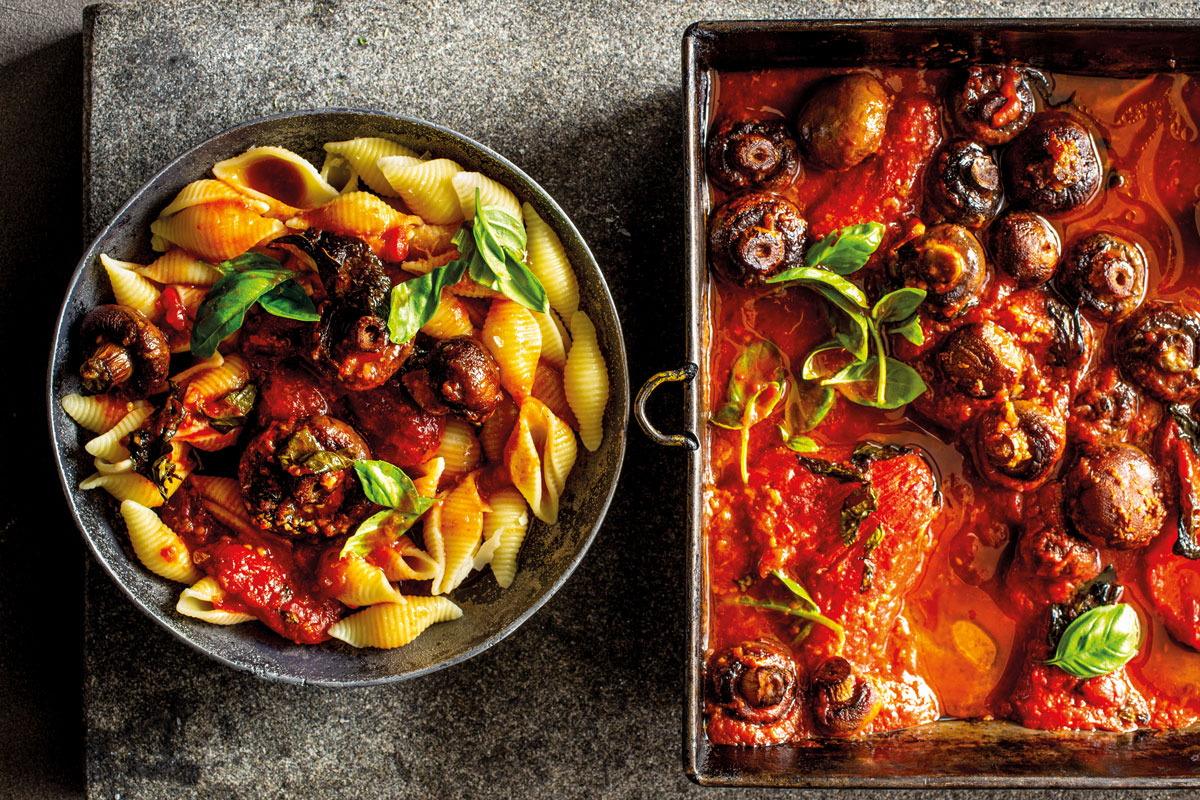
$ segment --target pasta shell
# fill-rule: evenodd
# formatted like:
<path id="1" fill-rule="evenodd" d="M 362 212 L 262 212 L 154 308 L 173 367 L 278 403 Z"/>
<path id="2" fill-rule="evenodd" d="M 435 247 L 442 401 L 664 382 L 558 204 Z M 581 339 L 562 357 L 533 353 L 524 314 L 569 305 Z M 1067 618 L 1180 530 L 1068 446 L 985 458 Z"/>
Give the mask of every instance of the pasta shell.
<path id="1" fill-rule="evenodd" d="M 529 522 L 528 506 L 518 490 L 512 487 L 507 487 L 493 493 L 489 499 L 492 510 L 484 515 L 483 532 L 486 541 L 496 537 L 497 543 L 490 559 L 490 568 L 500 588 L 508 588 L 515 578 L 518 554 L 527 533 Z"/>
<path id="2" fill-rule="evenodd" d="M 479 440 L 488 461 L 499 462 L 503 457 L 504 449 L 516 424 L 518 413 L 518 408 L 511 398 L 505 397 L 484 422 L 480 431 Z"/>
<path id="3" fill-rule="evenodd" d="M 132 402 L 116 393 L 86 396 L 68 394 L 61 398 L 60 402 L 63 409 L 77 424 L 89 431 L 100 434 L 105 433 L 121 421 L 128 413 L 136 408 L 148 407 L 147 402 L 140 400 Z"/>
<path id="4" fill-rule="evenodd" d="M 192 475 L 190 480 L 201 496 L 203 505 L 219 522 L 239 532 L 260 533 L 259 529 L 254 525 L 246 511 L 238 482 L 234 479 L 200 475 Z"/>
<path id="5" fill-rule="evenodd" d="M 442 441 L 435 453 L 437 457 L 444 459 L 445 474 L 449 476 L 457 476 L 475 469 L 480 461 L 481 449 L 472 427 L 460 418 L 447 418 Z"/>
<path id="6" fill-rule="evenodd" d="M 183 403 L 191 409 L 203 410 L 205 404 L 220 399 L 230 392 L 242 388 L 249 382 L 250 374 L 249 367 L 240 356 L 233 354 L 223 359 L 221 364 L 190 373 L 184 381 L 173 379 L 173 383 L 183 389 Z"/>
<path id="7" fill-rule="evenodd" d="M 216 177 L 247 195 L 269 204 L 274 214 L 290 217 L 297 210 L 312 209 L 328 202 L 338 195 L 337 190 L 324 180 L 310 162 L 293 152 L 280 147 L 268 146 L 252 148 L 239 156 L 219 162 L 211 169 Z"/>
<path id="8" fill-rule="evenodd" d="M 476 211 L 475 204 L 475 192 L 479 190 L 480 202 L 485 208 L 494 207 L 519 220 L 521 219 L 521 206 L 515 195 L 504 185 L 478 172 L 460 172 L 452 177 L 451 182 L 458 197 L 462 214 L 468 220 L 474 220 Z"/>
<path id="9" fill-rule="evenodd" d="M 377 548 L 372 554 L 372 559 L 378 559 L 381 567 L 390 581 L 411 580 L 415 581 L 434 580 L 441 572 L 437 560 L 413 543 L 409 536 L 403 535 L 388 548 Z"/>
<path id="10" fill-rule="evenodd" d="M 469 574 L 474 564 L 474 556 L 481 539 L 484 512 L 489 508 L 479 494 L 474 472 L 466 476 L 446 497 L 442 503 L 439 528 L 442 540 L 443 568 L 439 579 L 434 581 L 430 592 L 435 595 L 448 593 L 458 586 Z"/>
<path id="11" fill-rule="evenodd" d="M 339 155 L 346 159 L 368 187 L 380 195 L 393 197 L 398 196 L 384 175 L 377 162 L 381 159 L 389 157 L 405 157 L 414 159 L 414 163 L 419 162 L 418 153 L 394 141 L 380 137 L 361 137 L 350 140 L 326 143 L 323 148 L 329 153 Z"/>
<path id="12" fill-rule="evenodd" d="M 85 446 L 85 451 L 93 456 L 111 462 L 116 462 L 128 457 L 129 452 L 121 440 L 129 434 L 141 426 L 154 410 L 147 404 L 143 404 L 130 409 L 122 419 L 103 434 L 90 440 Z"/>
<path id="13" fill-rule="evenodd" d="M 80 483 L 79 488 L 83 490 L 103 489 L 119 501 L 131 500 L 150 508 L 161 506 L 165 502 L 157 488 L 150 481 L 139 474 L 132 472 L 109 474 L 97 472 Z"/>
<path id="14" fill-rule="evenodd" d="M 405 216 L 376 196 L 365 192 L 356 191 L 341 195 L 318 208 L 300 214 L 299 219 L 309 226 L 362 238 L 377 236 L 392 228 L 398 227 L 406 220 Z"/>
<path id="15" fill-rule="evenodd" d="M 319 172 L 320 177 L 328 183 L 341 194 L 359 190 L 359 174 L 345 157 L 328 152 Z"/>
<path id="16" fill-rule="evenodd" d="M 419 331 L 437 339 L 443 339 L 461 336 L 471 336 L 474 332 L 474 328 L 462 301 L 448 291 L 443 291 L 438 306 L 430 320 Z"/>
<path id="17" fill-rule="evenodd" d="M 270 203 L 248 197 L 222 181 L 210 179 L 202 179 L 193 182 L 184 187 L 169 204 L 160 211 L 158 218 L 164 218 L 190 207 L 210 202 L 235 202 L 258 214 L 266 214 L 270 209 Z"/>
<path id="18" fill-rule="evenodd" d="M 415 473 L 410 476 L 418 493 L 422 496 L 431 498 L 437 495 L 439 482 L 445 470 L 446 464 L 444 457 L 435 456 L 409 472 Z"/>
<path id="19" fill-rule="evenodd" d="M 211 624 L 222 625 L 232 625 L 254 620 L 253 616 L 247 613 L 222 610 L 217 607 L 224 599 L 226 594 L 214 577 L 205 577 L 182 592 L 176 605 L 176 611 L 185 616 L 200 619 Z"/>
<path id="20" fill-rule="evenodd" d="M 444 266 L 457 258 L 457 250 L 450 250 L 439 255 L 415 259 L 406 260 L 400 264 L 401 268 L 410 273 L 417 275 L 423 275 L 437 268 Z"/>
<path id="21" fill-rule="evenodd" d="M 600 446 L 603 435 L 603 417 L 609 394 L 609 382 L 607 366 L 598 346 L 595 328 L 586 314 L 578 310 L 571 318 L 571 328 L 574 339 L 563 374 L 566 398 L 578 421 L 581 441 L 589 451 L 594 451 Z"/>
<path id="22" fill-rule="evenodd" d="M 542 402 L 558 417 L 568 424 L 572 428 L 578 430 L 578 423 L 565 394 L 563 373 L 543 361 L 539 361 L 536 368 L 531 395 Z"/>
<path id="23" fill-rule="evenodd" d="M 379 166 L 391 186 L 411 211 L 430 223 L 441 224 L 460 222 L 464 219 L 457 194 L 452 183 L 453 176 L 463 171 L 458 164 L 448 159 L 438 159 L 409 164 L 398 161 L 404 156 L 380 159 Z"/>
<path id="24" fill-rule="evenodd" d="M 445 597 L 408 597 L 405 604 L 384 603 L 372 606 L 337 622 L 328 629 L 329 635 L 355 647 L 371 647 L 387 649 L 403 646 L 414 639 L 432 624 L 458 619 L 463 615 L 461 609 Z"/>
<path id="25" fill-rule="evenodd" d="M 528 266 L 545 288 L 551 307 L 566 320 L 577 310 L 579 303 L 579 291 L 577 278 L 566 255 L 558 235 L 546 224 L 529 203 L 524 203 L 522 207 L 527 234 Z"/>
<path id="26" fill-rule="evenodd" d="M 560 498 L 566 483 L 566 478 L 576 461 L 577 447 L 574 433 L 541 402 L 532 397 L 522 402 L 516 425 L 505 448 L 504 458 L 513 484 L 529 504 L 534 515 L 544 522 L 552 525 L 557 521 Z"/>
<path id="27" fill-rule="evenodd" d="M 140 265 L 117 261 L 101 253 L 100 260 L 108 277 L 117 303 L 134 308 L 151 320 L 161 316 L 158 301 L 161 294 L 161 289 L 149 280 L 132 270 Z"/>
<path id="28" fill-rule="evenodd" d="M 449 251 L 455 254 L 448 261 L 457 256 L 457 250 L 453 244 L 452 239 L 461 227 L 460 221 L 452 223 L 436 225 L 427 223 L 417 225 L 413 230 L 408 243 L 410 253 L 425 257 L 445 253 Z"/>
<path id="29" fill-rule="evenodd" d="M 161 521 L 155 512 L 133 500 L 126 500 L 121 503 L 121 512 L 126 524 L 133 549 L 141 562 L 153 573 L 171 580 L 192 584 L 200 580 L 202 576 L 194 567 L 190 553 L 185 543 L 174 531 Z"/>
<path id="30" fill-rule="evenodd" d="M 532 312 L 514 301 L 505 298 L 494 301 L 483 326 L 482 341 L 495 359 L 499 368 L 501 385 L 519 403 L 529 396 L 541 348 L 541 332 Z"/>
<path id="31" fill-rule="evenodd" d="M 336 598 L 340 602 L 353 608 L 381 603 L 405 603 L 405 599 L 396 588 L 390 583 L 384 570 L 366 561 L 358 555 L 351 554 L 344 557 L 343 588 Z"/>
<path id="32" fill-rule="evenodd" d="M 255 214 L 234 203 L 211 203 L 190 207 L 168 218 L 154 221 L 151 225 L 152 232 L 173 244 L 192 252 L 205 261 L 213 263 L 222 262 L 241 254 L 253 247 L 284 234 L 287 230 L 282 222 Z"/>
<path id="33" fill-rule="evenodd" d="M 566 357 L 570 344 L 570 339 L 569 335 L 559 319 L 557 313 L 552 310 L 544 313 L 531 311 L 538 324 L 541 335 L 541 349 L 540 358 L 555 367 L 562 369 L 566 362 Z"/>
<path id="34" fill-rule="evenodd" d="M 172 249 L 165 253 L 149 265 L 137 267 L 134 271 L 144 277 L 161 284 L 181 284 L 191 286 L 205 287 L 213 285 L 221 277 L 221 273 L 212 266 L 204 262 L 182 249 Z"/>

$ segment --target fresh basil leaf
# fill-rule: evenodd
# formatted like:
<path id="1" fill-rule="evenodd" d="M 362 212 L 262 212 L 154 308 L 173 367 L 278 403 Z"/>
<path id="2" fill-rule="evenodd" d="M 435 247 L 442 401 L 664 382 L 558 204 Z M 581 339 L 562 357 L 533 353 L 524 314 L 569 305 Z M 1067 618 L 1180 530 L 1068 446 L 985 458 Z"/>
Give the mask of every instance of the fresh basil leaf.
<path id="1" fill-rule="evenodd" d="M 357 460 L 353 465 L 367 498 L 376 504 L 405 513 L 422 514 L 435 504 L 436 500 L 420 495 L 412 481 L 402 470 L 386 461 L 376 460 Z"/>
<path id="2" fill-rule="evenodd" d="M 843 626 L 822 614 L 813 611 L 766 601 L 761 601 L 742 596 L 734 599 L 733 602 L 745 606 L 777 611 L 804 619 L 823 626 L 834 632 L 838 637 L 840 642 L 844 642 L 845 635 Z"/>
<path id="3" fill-rule="evenodd" d="M 788 438 L 786 430 L 782 426 L 778 426 L 783 437 L 785 446 L 792 451 L 799 453 L 809 453 L 818 452 L 820 448 L 816 441 L 809 437 L 801 435 L 795 436 Z"/>
<path id="4" fill-rule="evenodd" d="M 909 287 L 905 287 L 886 294 L 877 301 L 871 311 L 872 318 L 878 323 L 901 322 L 913 316 L 917 311 L 927 294 L 926 290 Z"/>
<path id="5" fill-rule="evenodd" d="M 751 398 L 757 398 L 766 386 L 780 384 L 784 378 L 781 354 L 776 345 L 768 340 L 760 340 L 749 345 L 743 349 L 733 363 L 727 388 L 725 406 L 710 420 L 718 426 L 737 430 L 743 427 L 747 405 Z M 777 394 L 775 402 L 779 399 Z"/>
<path id="6" fill-rule="evenodd" d="M 821 386 L 840 386 L 868 381 L 874 382 L 874 377 L 877 372 L 877 362 L 873 359 L 869 361 L 852 362 L 834 374 L 821 380 Z"/>
<path id="7" fill-rule="evenodd" d="M 876 377 L 879 364 L 875 358 L 864 364 L 853 364 L 823 383 L 837 386 L 842 395 L 856 404 L 883 409 L 895 409 L 903 406 L 920 396 L 927 388 L 921 376 L 907 364 L 889 356 L 886 361 L 887 365 L 887 379 L 885 383 L 884 399 L 881 403 L 878 398 Z M 847 373 L 853 367 L 863 367 L 859 373 Z M 855 380 L 854 376 L 862 376 Z"/>
<path id="8" fill-rule="evenodd" d="M 280 262 L 264 254 L 256 252 L 248 252 L 212 266 L 224 274 L 228 274 L 232 272 L 243 272 L 254 269 L 281 269 Z"/>
<path id="9" fill-rule="evenodd" d="M 537 277 L 522 261 L 514 259 L 510 253 L 507 266 L 511 278 L 499 288 L 507 297 L 536 312 L 545 313 L 549 311 L 549 301 L 545 288 Z"/>
<path id="10" fill-rule="evenodd" d="M 423 326 L 428 323 L 436 311 L 440 302 L 442 290 L 459 282 L 466 268 L 466 262 L 460 258 L 421 276 L 397 284 L 392 288 L 388 318 L 389 339 L 396 344 L 402 344 L 412 339 Z"/>
<path id="11" fill-rule="evenodd" d="M 901 335 L 913 345 L 920 346 L 924 344 L 924 336 L 923 329 L 920 323 L 919 315 L 915 314 L 908 319 L 904 321 L 900 324 L 889 329 L 888 333 Z"/>
<path id="12" fill-rule="evenodd" d="M 522 220 L 510 214 L 495 206 L 480 206 L 480 190 L 476 188 L 475 200 L 476 208 L 476 217 L 483 219 L 475 224 L 483 227 L 502 248 L 519 253 L 525 249 L 527 242 L 527 234 Z"/>
<path id="13" fill-rule="evenodd" d="M 806 256 L 807 263 L 811 266 L 820 266 L 842 275 L 853 273 L 865 265 L 871 256 L 882 243 L 885 226 L 875 221 L 846 227 L 823 238 L 809 247 Z"/>
<path id="14" fill-rule="evenodd" d="M 1078 678 L 1092 678 L 1109 674 L 1129 662 L 1137 653 L 1140 636 L 1140 626 L 1137 612 L 1127 603 L 1095 607 L 1083 613 L 1068 626 L 1059 640 L 1054 657 L 1043 663 L 1058 667 Z"/>
<path id="15" fill-rule="evenodd" d="M 460 258 L 467 261 L 470 278 L 480 285 L 494 290 L 530 309 L 542 313 L 549 310 L 548 296 L 540 281 L 524 263 L 524 251 L 527 241 L 526 231 L 521 220 L 494 206 L 482 206 L 480 192 L 476 189 L 476 214 L 471 236 L 471 244 L 466 252 L 460 245 Z"/>
<path id="16" fill-rule="evenodd" d="M 259 298 L 259 305 L 265 310 L 275 316 L 305 322 L 315 322 L 321 319 L 311 299 L 300 284 L 294 280 L 287 280 L 282 283 Z"/>
<path id="17" fill-rule="evenodd" d="M 202 358 L 212 357 L 221 341 L 239 329 L 249 308 L 265 294 L 292 277 L 295 273 L 280 268 L 272 270 L 258 269 L 228 272 L 214 284 L 198 308 L 191 334 L 190 347 L 192 354 Z"/>
<path id="18" fill-rule="evenodd" d="M 807 356 L 802 367 L 801 378 L 810 381 L 818 381 L 832 373 L 821 366 L 819 356 L 826 353 L 846 350 L 841 343 L 835 340 L 823 344 L 813 349 Z"/>
<path id="19" fill-rule="evenodd" d="M 826 269 L 808 266 L 791 268 L 765 280 L 766 284 L 792 284 L 801 285 L 811 288 L 826 287 L 838 293 L 860 309 L 868 309 L 868 302 L 866 296 L 860 287 L 843 277 Z"/>
<path id="20" fill-rule="evenodd" d="M 789 377 L 789 387 L 784 407 L 784 423 L 783 428 L 787 431 L 786 438 L 815 429 L 833 407 L 836 398 L 832 389 L 810 381 L 799 381 Z"/>
<path id="21" fill-rule="evenodd" d="M 339 556 L 343 557 L 352 553 L 364 557 L 368 555 L 373 548 L 372 543 L 375 538 L 373 534 L 380 530 L 395 512 L 390 509 L 386 509 L 376 513 L 362 522 L 344 544 Z M 397 539 L 398 534 L 394 534 Z"/>
<path id="22" fill-rule="evenodd" d="M 816 286 L 815 288 L 833 307 L 826 306 L 825 312 L 835 339 L 859 361 L 866 361 L 869 353 L 869 320 L 856 305 L 850 302 L 839 293 L 825 286 Z"/>
<path id="23" fill-rule="evenodd" d="M 797 581 L 791 578 L 781 570 L 774 570 L 772 574 L 783 583 L 786 588 L 790 591 L 803 603 L 809 606 L 812 611 L 820 612 L 820 607 L 803 586 Z"/>

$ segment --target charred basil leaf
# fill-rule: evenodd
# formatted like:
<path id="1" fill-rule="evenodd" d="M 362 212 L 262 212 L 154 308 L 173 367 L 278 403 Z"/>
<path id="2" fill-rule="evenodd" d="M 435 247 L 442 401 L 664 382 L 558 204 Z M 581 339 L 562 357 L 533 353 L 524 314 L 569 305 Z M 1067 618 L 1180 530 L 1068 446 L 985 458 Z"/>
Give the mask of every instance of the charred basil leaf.
<path id="1" fill-rule="evenodd" d="M 863 572 L 859 590 L 861 594 L 866 594 L 871 590 L 875 568 L 873 553 L 887 533 L 887 529 L 882 525 L 878 525 L 864 543 Z"/>
<path id="2" fill-rule="evenodd" d="M 220 402 L 225 408 L 229 409 L 229 413 L 208 416 L 209 425 L 220 432 L 227 432 L 243 425 L 252 410 L 257 398 L 257 388 L 255 384 L 249 383 L 244 387 L 230 391 L 220 398 Z"/>
<path id="3" fill-rule="evenodd" d="M 882 444 L 868 441 L 858 443 L 851 455 L 850 461 L 857 468 L 864 471 L 872 463 L 906 455 L 914 452 L 913 448 L 903 445 L 887 443 Z"/>
<path id="4" fill-rule="evenodd" d="M 857 539 L 861 523 L 868 517 L 877 510 L 877 496 L 872 486 L 868 482 L 850 494 L 844 501 L 840 514 L 840 534 L 844 545 L 850 545 Z"/>
<path id="5" fill-rule="evenodd" d="M 862 471 L 852 466 L 813 457 L 797 456 L 799 463 L 815 475 L 832 478 L 840 483 L 847 483 L 854 482 L 863 483 L 867 481 L 867 475 Z"/>
<path id="6" fill-rule="evenodd" d="M 1182 447 L 1177 456 L 1180 462 L 1176 471 L 1180 482 L 1180 508 L 1177 520 L 1177 540 L 1172 549 L 1172 553 L 1191 560 L 1200 560 L 1200 541 L 1197 537 L 1196 530 L 1200 499 L 1195 496 L 1194 480 L 1200 477 L 1194 474 L 1195 465 L 1190 461 L 1192 456 L 1200 456 L 1200 426 L 1186 405 L 1172 404 L 1167 408 L 1177 426 L 1178 437 L 1190 447 L 1191 457 Z"/>
<path id="7" fill-rule="evenodd" d="M 1059 641 L 1054 657 L 1043 663 L 1058 667 L 1078 678 L 1091 678 L 1106 675 L 1120 668 L 1136 655 L 1140 636 L 1140 626 L 1137 612 L 1127 603 L 1095 607 L 1083 613 L 1068 625 Z"/>
<path id="8" fill-rule="evenodd" d="M 303 428 L 290 436 L 278 456 L 278 461 L 285 470 L 297 465 L 302 465 L 310 457 L 321 451 L 322 447 L 310 429 Z"/>
<path id="9" fill-rule="evenodd" d="M 314 474 L 321 474 L 349 469 L 355 462 L 354 458 L 343 451 L 320 451 L 309 456 L 304 462 L 304 467 Z"/>

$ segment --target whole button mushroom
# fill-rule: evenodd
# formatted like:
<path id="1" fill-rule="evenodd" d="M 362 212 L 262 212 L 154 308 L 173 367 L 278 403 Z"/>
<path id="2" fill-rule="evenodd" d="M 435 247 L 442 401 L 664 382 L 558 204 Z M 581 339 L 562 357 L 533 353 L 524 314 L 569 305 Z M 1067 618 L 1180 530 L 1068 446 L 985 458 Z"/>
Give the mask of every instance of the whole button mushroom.
<path id="1" fill-rule="evenodd" d="M 930 203 L 948 221 L 974 228 L 982 227 L 993 218 L 999 209 L 1002 198 L 1000 171 L 990 154 L 979 144 L 966 140 L 957 140 L 941 148 L 934 158 L 928 180 Z"/>
<path id="2" fill-rule="evenodd" d="M 782 120 L 764 121 L 727 121 L 711 133 L 708 145 L 708 174 L 715 183 L 729 190 L 764 189 L 773 190 L 783 188 L 794 181 L 799 171 L 798 145 Z"/>
<path id="3" fill-rule="evenodd" d="M 827 170 L 845 170 L 858 164 L 878 150 L 883 140 L 891 102 L 888 93 L 878 79 L 866 73 L 856 73 L 831 79 L 821 84 L 808 99 L 797 117 L 797 128 L 800 146 L 805 158 L 816 167 Z"/>
<path id="4" fill-rule="evenodd" d="M 1099 188 L 1101 175 L 1100 163 L 1091 135 L 1080 123 L 1064 115 L 1054 114 L 1038 117 L 1011 143 L 1003 158 L 1009 199 L 1016 207 L 1029 208 L 1046 215 L 1061 214 L 1084 206 L 1095 196 Z"/>
<path id="5" fill-rule="evenodd" d="M 1046 481 L 1063 456 L 1066 442 L 1065 420 L 1032 401 L 1017 400 L 987 410 L 976 416 L 972 452 L 977 469 L 984 478 L 995 485 L 1019 491 L 1035 488 Z"/>
<path id="6" fill-rule="evenodd" d="M 1116 350 L 1117 360 L 1125 374 L 1152 396 L 1165 402 L 1190 404 L 1200 398 L 1200 314 L 1177 304 L 1156 303 L 1143 309 L 1123 326 Z"/>
<path id="7" fill-rule="evenodd" d="M 907 286 L 927 290 L 925 304 L 941 319 L 953 319 L 978 303 L 987 279 L 986 265 L 983 250 L 975 236 L 963 226 L 949 223 L 941 223 L 930 228 L 922 235 L 903 244 L 892 253 L 889 263 L 889 271 Z"/>
<path id="8" fill-rule="evenodd" d="M 744 286 L 759 285 L 772 276 L 805 263 L 807 223 L 793 204 L 783 198 L 765 193 L 754 193 L 735 198 L 715 210 L 709 225 L 709 254 L 712 267 L 717 274 Z"/>
<path id="9" fill-rule="evenodd" d="M 798 679 L 794 661 L 782 647 L 772 642 L 759 640 L 741 643 L 715 654 L 709 662 L 707 672 L 707 693 L 710 713 L 742 725 L 764 728 L 783 722 L 794 714 L 798 692 Z M 776 732 L 784 735 L 791 731 L 785 726 Z M 773 732 L 768 729 L 766 735 L 774 739 Z M 755 740 L 762 734 L 758 730 Z"/>
<path id="10" fill-rule="evenodd" d="M 401 380 L 411 396 L 424 411 L 435 415 L 455 414 L 474 424 L 480 424 L 488 418 L 503 398 L 498 365 L 490 352 L 477 341 L 469 337 L 456 337 L 438 341 L 426 355 L 418 357 L 416 368 L 405 373 Z"/>
<path id="11" fill-rule="evenodd" d="M 169 370 L 170 348 L 162 332 L 140 311 L 124 305 L 109 304 L 97 306 L 86 315 L 81 325 L 81 336 L 91 351 L 79 370 L 84 390 L 95 394 L 108 392 L 120 388 L 130 396 L 142 398 L 163 387 Z"/>
<path id="12" fill-rule="evenodd" d="M 1027 354 L 1013 336 L 995 323 L 986 322 L 967 325 L 957 329 L 950 335 L 935 358 L 943 376 L 962 393 L 975 398 L 993 397 L 1005 389 L 1015 390 L 1027 360 Z"/>
<path id="13" fill-rule="evenodd" d="M 820 732 L 830 736 L 847 737 L 865 730 L 878 714 L 882 705 L 880 696 L 869 679 L 856 675 L 850 662 L 843 657 L 835 656 L 824 661 L 812 674 L 810 682 L 810 699 L 813 721 Z"/>
<path id="14" fill-rule="evenodd" d="M 1072 243 L 1059 271 L 1057 284 L 1067 298 L 1077 303 L 1086 311 L 1101 320 L 1114 320 L 1126 316 L 1140 306 L 1145 296 L 1147 280 L 1147 265 L 1144 255 L 1136 245 L 1112 233 L 1100 232 L 1085 237 Z"/>
<path id="15" fill-rule="evenodd" d="M 968 67 L 951 90 L 948 99 L 951 118 L 955 127 L 964 134 L 986 145 L 994 146 L 1006 143 L 1024 129 L 1029 122 L 1034 108 L 1033 94 L 1023 74 L 1012 67 L 990 66 L 985 65 Z"/>
<path id="16" fill-rule="evenodd" d="M 1014 278 L 1020 287 L 1030 287 L 1044 284 L 1052 278 L 1061 256 L 1061 242 L 1057 233 L 1048 220 L 1032 211 L 1009 211 L 997 219 L 988 229 L 987 236 L 990 251 L 995 265 Z"/>
<path id="17" fill-rule="evenodd" d="M 1095 455 L 1087 454 L 1080 456 L 1068 475 L 1066 486 L 1069 515 L 1078 532 L 1097 543 L 1117 549 L 1133 549 L 1143 546 L 1156 537 L 1162 527 L 1166 515 L 1160 476 L 1153 462 L 1138 447 L 1128 444 L 1115 444 Z"/>

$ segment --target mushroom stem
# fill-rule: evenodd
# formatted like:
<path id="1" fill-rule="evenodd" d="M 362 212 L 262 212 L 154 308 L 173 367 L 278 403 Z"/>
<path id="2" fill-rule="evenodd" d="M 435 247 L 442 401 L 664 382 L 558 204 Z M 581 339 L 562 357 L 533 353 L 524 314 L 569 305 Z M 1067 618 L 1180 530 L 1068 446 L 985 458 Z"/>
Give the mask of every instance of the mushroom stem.
<path id="1" fill-rule="evenodd" d="M 133 375 L 134 365 L 128 350 L 112 342 L 101 342 L 80 368 L 80 373 L 85 390 L 92 393 L 104 393 L 128 381 Z"/>

